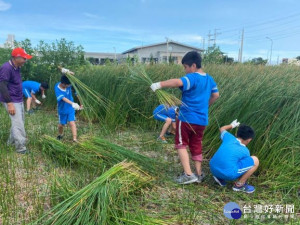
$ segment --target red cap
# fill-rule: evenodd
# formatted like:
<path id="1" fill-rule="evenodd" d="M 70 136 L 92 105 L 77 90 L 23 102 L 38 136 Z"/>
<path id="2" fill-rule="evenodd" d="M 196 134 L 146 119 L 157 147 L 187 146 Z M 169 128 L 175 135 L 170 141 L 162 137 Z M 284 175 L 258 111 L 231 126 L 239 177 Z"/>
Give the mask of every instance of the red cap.
<path id="1" fill-rule="evenodd" d="M 13 50 L 11 54 L 13 57 L 21 57 L 27 59 L 32 59 L 30 58 L 34 57 L 26 53 L 26 51 L 22 48 L 17 48 L 13 49 Z"/>

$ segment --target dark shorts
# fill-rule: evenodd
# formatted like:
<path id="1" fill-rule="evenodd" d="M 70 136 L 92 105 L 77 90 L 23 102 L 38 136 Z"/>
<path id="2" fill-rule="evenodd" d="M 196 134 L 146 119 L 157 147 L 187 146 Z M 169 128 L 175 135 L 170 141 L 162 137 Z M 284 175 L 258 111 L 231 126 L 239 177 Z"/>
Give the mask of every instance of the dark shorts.
<path id="1" fill-rule="evenodd" d="M 176 126 L 175 147 L 177 149 L 187 149 L 185 148 L 189 147 L 192 157 L 192 160 L 197 161 L 202 161 L 202 139 L 205 128 L 205 126 L 198 125 L 194 124 L 191 124 L 177 120 L 176 122 Z"/>

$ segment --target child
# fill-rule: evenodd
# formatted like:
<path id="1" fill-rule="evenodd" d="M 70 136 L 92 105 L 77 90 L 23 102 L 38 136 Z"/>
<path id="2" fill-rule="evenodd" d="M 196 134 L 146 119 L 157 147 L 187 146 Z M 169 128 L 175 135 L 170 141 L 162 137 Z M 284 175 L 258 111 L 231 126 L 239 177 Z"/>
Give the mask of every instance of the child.
<path id="1" fill-rule="evenodd" d="M 23 95 L 27 98 L 26 105 L 27 103 L 26 112 L 30 114 L 34 112 L 30 109 L 31 107 L 31 102 L 33 105 L 33 107 L 35 107 L 35 103 L 37 104 L 41 104 L 41 103 L 36 97 L 36 93 L 40 91 L 41 91 L 42 95 L 43 100 L 44 99 L 46 98 L 45 94 L 45 90 L 47 90 L 49 86 L 48 85 L 46 82 L 39 83 L 35 81 L 25 81 L 22 83 L 22 87 Z M 32 103 L 32 99 L 34 100 Z"/>
<path id="2" fill-rule="evenodd" d="M 63 136 L 63 127 L 69 122 L 71 130 L 73 137 L 73 141 L 77 143 L 77 131 L 75 121 L 76 121 L 75 114 L 75 110 L 79 110 L 81 108 L 80 107 L 77 103 L 73 102 L 72 90 L 71 89 L 71 84 L 69 80 L 66 75 L 62 75 L 61 77 L 61 81 L 56 84 L 54 90 L 55 88 L 56 99 L 57 97 L 58 107 L 59 123 L 58 128 L 59 134 L 57 138 L 59 140 L 61 140 Z"/>
<path id="3" fill-rule="evenodd" d="M 227 125 L 220 128 L 222 144 L 212 158 L 210 162 L 210 168 L 216 182 L 221 186 L 225 186 L 227 181 L 239 179 L 234 185 L 233 188 L 234 191 L 242 191 L 247 193 L 251 193 L 255 191 L 255 188 L 246 182 L 249 177 L 257 170 L 259 163 L 259 159 L 255 156 L 250 156 L 249 150 L 246 146 L 254 137 L 254 130 L 250 127 L 245 125 L 241 125 L 238 129 L 236 138 L 226 130 L 232 129 L 239 126 L 240 123 L 235 120 L 229 125 Z"/>
<path id="4" fill-rule="evenodd" d="M 184 173 L 176 179 L 176 182 L 180 184 L 186 184 L 203 181 L 204 173 L 202 173 L 201 165 L 202 159 L 202 138 L 205 127 L 208 125 L 208 107 L 220 96 L 215 82 L 212 77 L 201 69 L 201 57 L 199 53 L 195 51 L 190 51 L 181 59 L 187 76 L 182 77 L 179 79 L 172 79 L 160 82 L 154 83 L 150 86 L 153 91 L 161 88 L 174 87 L 179 87 L 182 92 L 182 104 L 180 107 L 180 114 L 176 123 L 175 147 L 177 150 L 181 163 L 183 167 Z M 196 169 L 196 176 L 191 169 L 189 159 L 189 155 L 186 148 L 189 147 Z"/>
<path id="5" fill-rule="evenodd" d="M 177 106 L 170 107 L 167 105 L 162 104 L 155 108 L 155 110 L 153 112 L 154 119 L 165 122 L 165 123 L 162 128 L 161 132 L 157 140 L 163 143 L 167 143 L 167 142 L 164 136 L 171 124 L 171 131 L 168 133 L 172 134 L 172 132 L 175 132 L 176 128 L 176 112 L 178 108 Z"/>

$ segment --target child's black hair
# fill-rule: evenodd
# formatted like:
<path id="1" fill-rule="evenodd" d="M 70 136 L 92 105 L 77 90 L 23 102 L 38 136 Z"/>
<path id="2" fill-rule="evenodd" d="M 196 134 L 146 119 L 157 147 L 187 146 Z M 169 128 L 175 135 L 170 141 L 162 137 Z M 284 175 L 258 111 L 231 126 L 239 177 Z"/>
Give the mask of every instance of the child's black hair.
<path id="1" fill-rule="evenodd" d="M 42 88 L 47 89 L 49 88 L 48 83 L 46 82 L 42 82 L 41 85 Z"/>
<path id="2" fill-rule="evenodd" d="M 201 68 L 201 64 L 202 60 L 200 54 L 198 52 L 194 51 L 189 51 L 191 52 L 186 53 L 182 59 L 182 64 L 185 64 L 189 66 L 192 66 L 193 63 L 195 63 L 197 68 Z"/>
<path id="3" fill-rule="evenodd" d="M 255 133 L 252 127 L 245 125 L 240 125 L 237 131 L 237 137 L 242 139 L 244 140 L 251 139 L 249 138 L 253 139 L 255 137 Z"/>
<path id="4" fill-rule="evenodd" d="M 62 75 L 61 78 L 61 83 L 64 84 L 68 85 L 71 84 L 71 83 L 67 76 L 66 75 Z"/>

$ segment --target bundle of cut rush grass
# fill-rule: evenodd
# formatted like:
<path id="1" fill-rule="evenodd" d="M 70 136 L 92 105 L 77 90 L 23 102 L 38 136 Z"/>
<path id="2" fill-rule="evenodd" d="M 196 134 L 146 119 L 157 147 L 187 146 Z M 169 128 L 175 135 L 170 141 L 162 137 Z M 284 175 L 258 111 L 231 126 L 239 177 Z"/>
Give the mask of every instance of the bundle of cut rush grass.
<path id="1" fill-rule="evenodd" d="M 140 86 L 144 86 L 144 89 L 147 90 L 149 89 L 150 91 L 150 87 L 153 82 L 145 70 L 145 67 L 141 65 L 137 65 L 133 67 L 128 66 L 128 70 L 130 71 L 130 81 L 134 82 Z M 171 106 L 177 106 L 182 104 L 181 100 L 172 94 L 169 93 L 163 90 L 156 90 L 155 93 L 158 99 L 160 104 L 163 104 Z"/>
<path id="2" fill-rule="evenodd" d="M 58 204 L 32 224 L 41 224 L 48 225 L 52 224 L 63 225 L 86 224 L 99 224 L 103 225 L 108 224 L 167 224 L 160 220 L 150 218 L 147 216 L 137 216 L 137 214 L 129 205 L 132 198 L 138 191 L 152 180 L 152 177 L 131 163 L 121 162 L 108 170 L 88 185 L 75 193 L 67 199 Z"/>
<path id="3" fill-rule="evenodd" d="M 66 143 L 63 143 L 49 136 L 45 135 L 41 140 L 42 147 L 42 151 L 56 161 L 62 165 L 66 166 L 71 166 L 78 165 L 93 169 L 100 169 L 104 165 L 108 166 L 112 166 L 116 164 L 125 160 L 131 161 L 137 163 L 141 168 L 150 173 L 155 174 L 157 168 L 158 162 L 153 159 L 120 146 L 98 137 L 87 138 L 87 139 L 75 145 L 70 145 Z"/>

